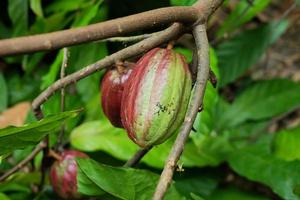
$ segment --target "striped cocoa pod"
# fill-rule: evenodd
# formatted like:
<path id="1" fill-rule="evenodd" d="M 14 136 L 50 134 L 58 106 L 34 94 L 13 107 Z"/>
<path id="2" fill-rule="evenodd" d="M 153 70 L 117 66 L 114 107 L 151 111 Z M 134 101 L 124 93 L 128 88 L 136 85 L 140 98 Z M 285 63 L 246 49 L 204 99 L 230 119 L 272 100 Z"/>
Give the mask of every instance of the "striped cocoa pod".
<path id="1" fill-rule="evenodd" d="M 121 128 L 123 128 L 123 127 L 120 116 L 121 103 L 124 86 L 124 85 L 128 78 L 132 70 L 131 68 L 126 68 L 119 69 L 115 68 L 107 71 L 104 76 L 101 83 L 101 102 L 104 114 L 105 114 L 113 126 Z"/>
<path id="2" fill-rule="evenodd" d="M 65 150 L 61 155 L 61 160 L 57 161 L 55 161 L 50 170 L 50 181 L 53 188 L 56 193 L 59 196 L 64 199 L 81 199 L 82 195 L 78 192 L 77 181 L 77 167 L 76 158 L 87 158 L 89 157 L 85 154 L 81 152 L 73 150 Z"/>
<path id="3" fill-rule="evenodd" d="M 137 144 L 142 147 L 161 144 L 177 131 L 184 119 L 189 101 L 192 84 L 191 75 L 187 64 L 183 56 L 170 49 L 155 48 L 147 53 L 138 61 L 136 66 L 129 77 L 124 87 L 121 109 L 121 119 L 124 127 L 127 131 L 130 138 Z"/>

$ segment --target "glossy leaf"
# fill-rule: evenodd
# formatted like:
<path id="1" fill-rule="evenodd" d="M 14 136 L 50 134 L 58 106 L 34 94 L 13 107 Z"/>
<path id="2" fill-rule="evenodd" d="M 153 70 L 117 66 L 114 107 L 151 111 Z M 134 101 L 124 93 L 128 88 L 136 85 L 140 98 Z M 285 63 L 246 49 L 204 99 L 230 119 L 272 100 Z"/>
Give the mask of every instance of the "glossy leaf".
<path id="1" fill-rule="evenodd" d="M 259 182 L 264 184 L 268 186 L 276 193 L 284 199 L 288 199 L 299 200 L 300 198 L 299 188 L 300 184 L 300 161 L 288 162 L 277 158 L 269 154 L 261 152 L 257 148 L 249 147 L 237 151 L 233 151 L 229 158 L 229 165 L 234 171 L 240 175 L 245 177 L 250 180 Z"/>
<path id="2" fill-rule="evenodd" d="M 187 197 L 192 197 L 196 195 L 200 197 L 206 198 L 209 197 L 218 186 L 218 183 L 220 179 L 220 174 L 222 173 L 218 173 L 218 170 L 212 169 L 214 170 L 210 170 L 188 169 L 190 168 L 184 169 L 183 167 L 184 171 L 182 172 L 177 172 L 174 177 L 176 189 L 183 195 Z"/>
<path id="3" fill-rule="evenodd" d="M 268 47 L 274 42 L 275 42 L 280 35 L 283 34 L 287 27 L 288 24 L 285 20 L 280 22 L 275 22 L 261 26 L 255 29 L 245 31 L 225 42 L 219 45 L 217 49 L 217 53 L 219 62 L 219 66 L 221 77 L 219 86 L 223 87 L 227 84 L 233 82 L 237 78 L 241 76 L 246 70 L 259 61 L 259 60 Z"/>
<path id="4" fill-rule="evenodd" d="M 248 88 L 249 89 L 244 90 L 242 94 L 238 96 L 231 106 L 227 110 L 224 114 L 220 116 L 220 119 L 217 126 L 222 128 L 227 127 L 232 127 L 242 123 L 248 120 L 258 120 L 265 119 L 284 113 L 288 112 L 300 106 L 300 84 L 291 81 L 286 79 L 277 79 L 273 80 L 260 81 Z"/>
<path id="5" fill-rule="evenodd" d="M 268 200 L 268 198 L 260 196 L 256 194 L 253 194 L 248 192 L 244 192 L 233 187 L 228 187 L 230 188 L 222 189 L 218 189 L 206 200 Z"/>
<path id="6" fill-rule="evenodd" d="M 290 161 L 293 160 L 300 160 L 300 126 L 297 127 L 292 129 L 283 130 L 277 133 L 275 133 L 274 141 L 273 149 L 274 147 L 274 154 L 280 158 Z"/>
<path id="7" fill-rule="evenodd" d="M 10 198 L 6 195 L 4 193 L 0 193 L 0 199 L 3 200 L 10 200 Z"/>
<path id="8" fill-rule="evenodd" d="M 139 148 L 128 137 L 126 132 L 122 129 L 115 128 L 106 120 L 88 122 L 83 124 L 72 131 L 70 138 L 72 146 L 83 151 L 95 151 L 100 150 L 106 152 L 115 157 L 121 160 L 127 160 L 135 154 Z M 184 167 L 201 166 L 214 166 L 219 164 L 224 158 L 224 156 L 231 148 L 226 137 L 208 136 L 200 135 L 197 139 L 196 145 L 191 141 L 187 142 L 181 160 Z M 161 145 L 156 146 L 140 161 L 143 162 L 150 166 L 157 168 L 163 168 L 166 159 L 173 144 L 176 134 L 174 136 Z"/>
<path id="9" fill-rule="evenodd" d="M 193 54 L 192 50 L 185 48 L 180 47 L 176 47 L 174 48 L 175 52 L 182 54 L 182 56 L 183 54 L 185 58 L 188 63 L 190 63 L 192 60 Z"/>
<path id="10" fill-rule="evenodd" d="M 70 111 L 64 112 L 59 114 L 47 117 L 39 121 L 35 122 L 19 127 L 9 127 L 0 129 L 0 144 L 1 148 L 0 151 L 0 155 L 5 154 L 17 149 L 22 149 L 28 146 L 34 145 L 38 143 L 44 136 L 57 130 L 61 126 L 64 121 L 77 115 L 79 111 Z"/>
<path id="11" fill-rule="evenodd" d="M 86 8 L 82 10 L 82 12 L 76 16 L 74 22 L 72 23 L 72 27 L 76 27 L 83 26 L 88 24 L 94 19 L 97 14 L 98 10 L 99 12 L 99 7 L 103 0 L 98 0 L 97 3 L 93 4 L 93 5 Z"/>
<path id="12" fill-rule="evenodd" d="M 78 187 L 81 192 L 85 193 L 81 186 L 83 182 L 82 176 L 84 175 L 91 181 L 94 183 L 92 186 L 97 186 L 101 191 L 103 190 L 108 193 L 112 195 L 121 199 L 127 200 L 133 200 L 137 198 L 141 200 L 143 199 L 147 200 L 151 198 L 154 192 L 159 175 L 148 171 L 130 168 L 118 167 L 114 167 L 101 164 L 94 161 L 90 159 L 77 159 L 78 169 L 82 171 L 78 176 L 79 183 Z M 165 199 L 170 199 L 175 200 L 183 199 L 176 190 L 172 184 L 165 197 Z M 90 190 L 86 194 L 90 194 Z"/>
<path id="13" fill-rule="evenodd" d="M 7 108 L 8 100 L 8 96 L 6 82 L 2 73 L 0 73 L 0 113 L 6 109 Z"/>
<path id="14" fill-rule="evenodd" d="M 32 99 L 38 95 L 39 89 L 40 80 L 37 77 L 33 76 L 20 76 L 19 74 L 15 73 L 14 73 L 6 80 L 7 82 L 7 86 L 9 93 L 8 92 L 9 98 L 9 105 L 13 105 L 21 101 L 31 100 Z"/>
<path id="15" fill-rule="evenodd" d="M 24 35 L 28 29 L 28 1 L 26 0 L 9 0 L 8 3 L 8 10 L 9 16 L 12 22 L 14 28 L 13 35 L 14 36 Z"/>
<path id="16" fill-rule="evenodd" d="M 58 75 L 58 73 L 60 69 L 63 57 L 63 50 L 60 50 L 55 59 L 54 62 L 50 65 L 50 69 L 48 73 L 42 77 L 42 80 L 41 89 L 45 89 L 53 83 L 56 79 Z"/>
<path id="17" fill-rule="evenodd" d="M 42 17 L 43 17 L 43 12 L 41 2 L 41 0 L 30 0 L 30 7 L 31 9 L 37 16 Z"/>
<path id="18" fill-rule="evenodd" d="M 254 17 L 260 12 L 268 6 L 271 1 L 272 0 L 254 0 L 249 3 L 249 2 L 245 0 L 241 0 L 236 6 L 234 9 L 225 20 L 220 28 L 217 33 L 217 36 L 220 37 L 224 35 L 226 33 L 230 33 L 243 24 L 249 21 Z"/>
<path id="19" fill-rule="evenodd" d="M 188 6 L 192 5 L 197 1 L 195 0 L 170 0 L 171 5 L 176 6 Z"/>
<path id="20" fill-rule="evenodd" d="M 36 53 L 32 55 L 24 55 L 22 61 L 22 67 L 26 73 L 30 74 L 39 63 L 41 61 L 45 54 L 44 52 L 38 52 L 40 53 Z"/>
<path id="21" fill-rule="evenodd" d="M 46 7 L 46 11 L 47 13 L 54 12 L 60 12 L 73 11 L 78 10 L 82 8 L 84 8 L 91 5 L 91 2 L 84 0 L 65 0 L 63 1 L 53 1 L 53 3 Z"/>

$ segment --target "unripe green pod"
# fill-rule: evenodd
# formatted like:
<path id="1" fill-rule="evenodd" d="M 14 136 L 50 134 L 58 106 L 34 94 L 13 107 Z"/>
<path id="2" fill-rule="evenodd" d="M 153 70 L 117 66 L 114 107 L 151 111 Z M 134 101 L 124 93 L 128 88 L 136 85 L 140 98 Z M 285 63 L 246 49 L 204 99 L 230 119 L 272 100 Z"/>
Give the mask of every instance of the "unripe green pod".
<path id="1" fill-rule="evenodd" d="M 124 87 L 121 109 L 121 117 L 124 128 L 126 129 L 130 138 L 141 147 L 145 147 L 162 143 L 172 135 L 180 126 L 184 119 L 189 101 L 192 84 L 191 75 L 187 64 L 183 56 L 170 49 L 155 48 L 144 55 L 137 63 Z"/>

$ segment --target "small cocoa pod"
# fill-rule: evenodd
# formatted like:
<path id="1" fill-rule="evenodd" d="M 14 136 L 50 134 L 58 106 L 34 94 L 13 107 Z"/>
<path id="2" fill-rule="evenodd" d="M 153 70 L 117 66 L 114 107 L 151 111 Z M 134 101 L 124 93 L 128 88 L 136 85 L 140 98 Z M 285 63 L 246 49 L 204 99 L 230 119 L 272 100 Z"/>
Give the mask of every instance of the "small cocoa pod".
<path id="1" fill-rule="evenodd" d="M 127 80 L 132 70 L 131 68 L 123 68 L 122 70 L 118 69 L 114 69 L 107 71 L 102 80 L 101 85 L 101 101 L 104 114 L 105 114 L 113 126 L 121 128 L 123 128 L 120 115 L 121 103 L 124 86 L 124 84 Z"/>
<path id="2" fill-rule="evenodd" d="M 85 154 L 81 152 L 73 150 L 65 150 L 61 155 L 61 160 L 55 161 L 51 167 L 50 172 L 50 181 L 53 188 L 57 195 L 64 199 L 78 199 L 82 196 L 78 193 L 77 186 L 77 164 L 75 158 L 85 158 L 89 157 Z"/>
<path id="3" fill-rule="evenodd" d="M 137 144 L 142 147 L 145 147 L 162 143 L 172 135 L 180 126 L 184 119 L 189 101 L 192 80 L 188 65 L 183 56 L 170 49 L 155 48 L 144 55 L 137 63 L 124 87 L 121 109 L 121 117 L 124 128 L 126 129 L 129 137 Z"/>

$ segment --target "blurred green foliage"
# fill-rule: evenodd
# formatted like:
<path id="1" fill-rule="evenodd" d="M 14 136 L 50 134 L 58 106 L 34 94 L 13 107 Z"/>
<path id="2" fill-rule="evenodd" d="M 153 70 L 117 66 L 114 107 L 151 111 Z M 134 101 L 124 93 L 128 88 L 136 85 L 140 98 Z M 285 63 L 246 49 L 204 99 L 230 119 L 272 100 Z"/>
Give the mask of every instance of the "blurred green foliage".
<path id="1" fill-rule="evenodd" d="M 179 163 L 180 167 L 177 171 L 166 199 L 223 200 L 261 200 L 272 199 L 268 194 L 254 188 L 261 187 L 265 190 L 269 190 L 282 199 L 300 200 L 300 156 L 299 147 L 300 143 L 299 126 L 291 129 L 281 129 L 274 133 L 269 133 L 268 128 L 273 119 L 291 112 L 300 107 L 300 84 L 287 79 L 253 80 L 246 74 L 261 58 L 269 47 L 285 32 L 289 25 L 286 20 L 256 23 L 254 27 L 243 27 L 270 5 L 271 1 L 257 0 L 252 1 L 240 0 L 212 34 L 219 42 L 211 46 L 210 53 L 211 68 L 218 78 L 217 89 L 208 82 L 203 105 L 203 111 L 199 112 Z M 43 121 L 33 122 L 32 113 L 28 118 L 29 124 L 18 128 L 6 128 L 0 130 L 0 175 L 28 155 L 34 145 L 45 135 L 50 134 L 51 145 L 55 145 L 61 124 L 65 124 L 66 132 L 64 140 L 69 148 L 74 148 L 88 153 L 92 159 L 79 159 L 78 187 L 80 192 L 89 196 L 96 196 L 100 199 L 150 199 L 162 169 L 176 136 L 154 148 L 144 157 L 139 165 L 141 169 L 125 168 L 119 166 L 133 156 L 139 148 L 127 138 L 126 131 L 113 127 L 105 117 L 101 108 L 99 87 L 104 71 L 100 71 L 66 88 L 66 110 L 85 108 L 78 117 L 72 118 L 74 111 L 60 113 L 60 96 L 58 92 L 41 107 L 47 117 Z M 192 5 L 196 0 L 175 0 L 156 2 L 148 1 L 60 0 L 6 0 L 0 2 L 0 39 L 73 28 L 107 20 L 121 15 L 168 5 L 179 6 Z M 63 56 L 62 50 L 17 56 L 0 58 L 0 112 L 22 101 L 32 101 L 42 91 L 58 79 Z M 45 189 L 37 194 L 33 193 L 30 186 L 38 184 L 41 177 L 39 170 L 42 154 L 34 159 L 34 168 L 29 172 L 19 171 L 0 185 L 0 200 L 57 199 L 47 180 Z M 92 42 L 69 48 L 70 56 L 66 74 L 70 74 L 98 60 L 127 45 L 101 42 Z M 175 50 L 183 54 L 188 62 L 192 62 L 192 49 L 179 43 L 175 45 Z M 243 183 L 237 184 L 234 177 L 243 177 L 245 183 L 257 185 L 251 189 L 243 187 Z M 225 93 L 233 84 L 235 88 L 232 100 Z M 222 6 L 229 11 L 229 0 Z"/>

